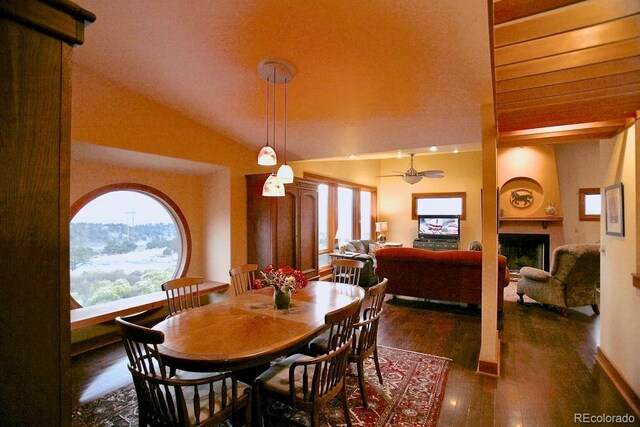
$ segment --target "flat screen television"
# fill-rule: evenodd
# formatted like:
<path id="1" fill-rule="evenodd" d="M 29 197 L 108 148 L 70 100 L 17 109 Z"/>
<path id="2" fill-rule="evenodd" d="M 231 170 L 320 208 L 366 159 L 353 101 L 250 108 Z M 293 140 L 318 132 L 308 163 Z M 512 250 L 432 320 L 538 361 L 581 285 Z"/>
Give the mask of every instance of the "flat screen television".
<path id="1" fill-rule="evenodd" d="M 442 239 L 459 241 L 460 237 L 460 225 L 459 216 L 451 215 L 422 215 L 418 217 L 418 237 L 422 239 Z"/>

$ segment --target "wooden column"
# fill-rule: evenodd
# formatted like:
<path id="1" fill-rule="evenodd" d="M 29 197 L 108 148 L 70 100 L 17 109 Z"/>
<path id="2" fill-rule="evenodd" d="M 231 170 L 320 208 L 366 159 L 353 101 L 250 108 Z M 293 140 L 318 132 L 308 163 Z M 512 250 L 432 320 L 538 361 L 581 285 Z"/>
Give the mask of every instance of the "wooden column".
<path id="1" fill-rule="evenodd" d="M 71 83 L 71 45 L 82 43 L 85 23 L 95 20 L 94 15 L 64 0 L 3 0 L 0 4 L 0 156 L 2 163 L 0 170 L 0 254 L 0 300 L 2 304 L 0 311 L 0 424 L 10 426 L 69 426 L 71 419 L 70 380 L 69 244 L 69 183 Z"/>
<path id="2" fill-rule="evenodd" d="M 478 372 L 484 374 L 495 376 L 499 376 L 500 370 L 500 344 L 498 335 L 497 324 L 498 260 L 498 222 L 497 210 L 498 200 L 497 177 L 497 137 L 493 105 L 483 105 L 482 110 L 482 186 L 483 190 L 482 201 L 482 240 L 483 248 L 482 271 L 482 303 L 481 326 L 481 346 L 478 364 Z"/>
<path id="3" fill-rule="evenodd" d="M 635 288 L 640 288 L 640 125 L 637 121 L 633 128 L 635 135 L 635 172 L 636 176 L 635 189 L 635 195 L 636 213 L 635 218 L 636 226 L 636 269 L 634 274 L 632 274 L 632 283 Z"/>

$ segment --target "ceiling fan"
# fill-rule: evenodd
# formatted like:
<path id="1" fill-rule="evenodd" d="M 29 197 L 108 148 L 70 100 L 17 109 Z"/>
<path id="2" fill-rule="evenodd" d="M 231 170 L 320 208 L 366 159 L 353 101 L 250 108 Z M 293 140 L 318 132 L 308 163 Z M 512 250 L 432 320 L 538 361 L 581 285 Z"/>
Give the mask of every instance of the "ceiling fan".
<path id="1" fill-rule="evenodd" d="M 444 171 L 440 170 L 433 170 L 417 171 L 413 165 L 413 161 L 415 153 L 410 153 L 410 167 L 406 172 L 394 171 L 398 174 L 390 175 L 384 175 L 379 177 L 400 177 L 406 182 L 410 184 L 414 184 L 420 181 L 423 177 L 428 178 L 440 178 L 444 177 Z"/>

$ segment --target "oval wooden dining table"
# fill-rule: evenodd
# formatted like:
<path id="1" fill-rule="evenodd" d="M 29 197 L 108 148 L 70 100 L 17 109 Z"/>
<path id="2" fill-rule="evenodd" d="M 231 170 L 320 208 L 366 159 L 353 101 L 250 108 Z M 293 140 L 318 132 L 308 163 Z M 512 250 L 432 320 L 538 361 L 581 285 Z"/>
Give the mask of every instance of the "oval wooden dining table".
<path id="1" fill-rule="evenodd" d="M 364 297 L 364 290 L 358 286 L 330 282 L 310 281 L 306 287 L 293 294 L 290 309 L 277 311 L 274 307 L 272 287 L 249 291 L 222 301 L 195 308 L 166 319 L 152 328 L 163 332 L 165 336 L 164 343 L 158 347 L 165 363 L 178 369 L 203 372 L 224 371 L 238 371 L 262 365 L 301 347 L 326 328 L 324 321 L 325 314 L 347 305 L 353 301 Z"/>

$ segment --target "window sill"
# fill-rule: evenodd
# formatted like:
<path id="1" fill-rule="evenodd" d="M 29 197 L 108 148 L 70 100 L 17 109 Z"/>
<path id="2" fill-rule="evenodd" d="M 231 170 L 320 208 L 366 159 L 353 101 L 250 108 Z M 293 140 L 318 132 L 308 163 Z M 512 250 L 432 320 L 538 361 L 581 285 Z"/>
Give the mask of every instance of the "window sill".
<path id="1" fill-rule="evenodd" d="M 71 330 L 79 329 L 112 320 L 119 316 L 127 316 L 167 305 L 166 294 L 164 291 L 160 291 L 125 299 L 99 304 L 93 306 L 77 308 L 70 311 L 71 326 Z M 225 283 L 208 281 L 204 283 L 199 289 L 201 295 L 204 295 L 215 292 L 222 292 L 227 290 L 229 285 Z"/>

